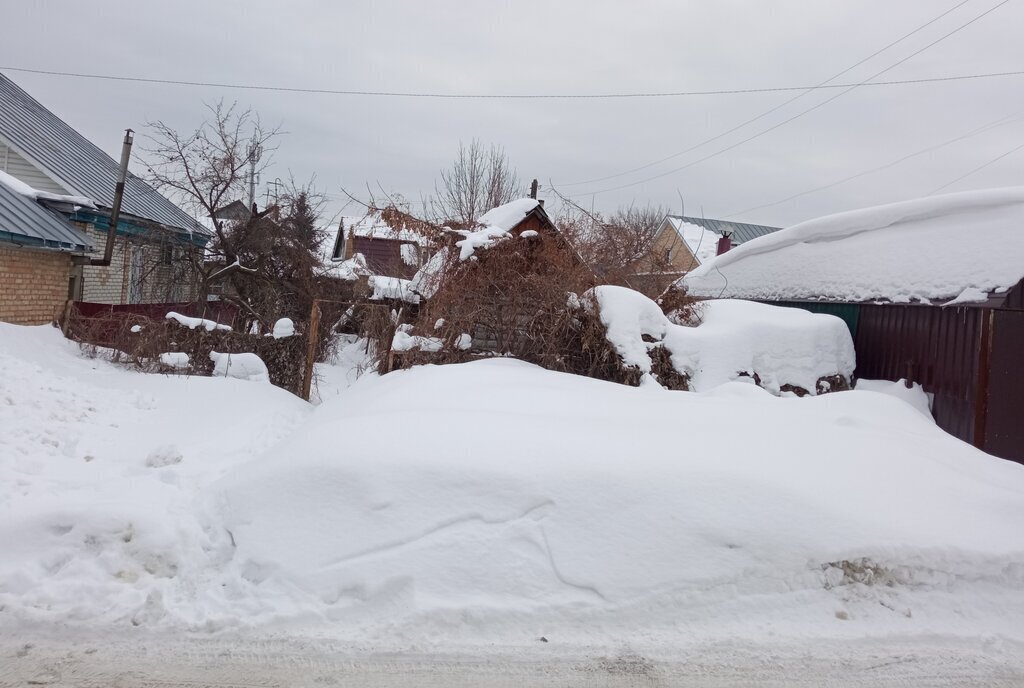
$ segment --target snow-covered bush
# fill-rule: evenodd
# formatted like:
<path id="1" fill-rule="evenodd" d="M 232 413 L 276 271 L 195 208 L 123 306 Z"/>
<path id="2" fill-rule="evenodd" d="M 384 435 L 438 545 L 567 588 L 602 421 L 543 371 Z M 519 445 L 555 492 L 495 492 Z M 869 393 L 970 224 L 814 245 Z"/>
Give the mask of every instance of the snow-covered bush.
<path id="1" fill-rule="evenodd" d="M 523 234 L 511 233 L 499 226 L 453 234 L 453 245 L 438 253 L 412 283 L 430 298 L 419 309 L 411 336 L 427 337 L 444 343 L 440 351 L 429 351 L 435 347 L 403 349 L 396 359 L 396 367 L 407 367 L 421 363 L 457 363 L 483 355 L 506 355 L 541 365 L 547 368 L 587 374 L 586 348 L 578 342 L 583 330 L 579 309 L 571 307 L 569 294 L 578 294 L 593 285 L 593 275 L 567 243 L 557 233 L 526 230 Z M 394 340 L 405 345 L 405 337 Z"/>
<path id="2" fill-rule="evenodd" d="M 641 382 L 656 382 L 673 389 L 686 388 L 703 391 L 736 379 L 749 378 L 774 394 L 789 392 L 802 395 L 849 389 L 855 363 L 852 339 L 844 323 L 833 316 L 739 300 L 705 301 L 700 306 L 696 325 L 681 325 L 671 321 L 657 304 L 638 292 L 621 287 L 601 286 L 589 291 L 585 303 L 597 310 L 610 342 L 626 367 L 636 370 Z"/>
<path id="3" fill-rule="evenodd" d="M 68 336 L 80 343 L 87 354 L 99 356 L 139 371 L 164 374 L 237 377 L 264 380 L 297 394 L 301 392 L 307 353 L 307 338 L 303 336 L 263 336 L 257 333 L 241 332 L 210 319 L 190 317 L 176 313 L 157 319 L 130 313 L 111 313 L 86 319 L 73 310 L 66 325 Z M 274 331 L 280 335 L 288 329 L 279 321 Z"/>

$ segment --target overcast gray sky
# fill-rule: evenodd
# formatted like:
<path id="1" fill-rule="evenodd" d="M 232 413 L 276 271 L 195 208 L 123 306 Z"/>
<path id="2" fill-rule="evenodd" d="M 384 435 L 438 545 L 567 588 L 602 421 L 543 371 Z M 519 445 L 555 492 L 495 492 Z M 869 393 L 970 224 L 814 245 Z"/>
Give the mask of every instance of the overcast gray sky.
<path id="1" fill-rule="evenodd" d="M 1024 77 L 858 88 L 777 129 L 710 159 L 647 182 L 632 184 L 722 150 L 839 93 L 830 89 L 806 95 L 768 117 L 659 166 L 595 183 L 570 184 L 621 173 L 701 143 L 795 96 L 795 92 L 618 100 L 447 100 L 296 94 L 89 80 L 6 71 L 7 75 L 116 158 L 123 129 L 159 119 L 186 130 L 199 124 L 204 103 L 223 98 L 250 107 L 285 130 L 271 176 L 317 177 L 320 188 L 332 195 L 370 183 L 415 199 L 432 191 L 439 169 L 449 163 L 460 141 L 475 137 L 503 145 L 524 180 L 535 177 L 603 211 L 633 202 L 671 205 L 678 213 L 681 193 L 687 214 L 723 217 L 837 181 L 1007 118 L 1002 125 L 883 170 L 786 202 L 731 218 L 780 226 L 836 211 L 924 195 L 1024 142 Z M 545 94 L 714 90 L 819 84 L 953 7 L 962 0 L 716 0 L 624 2 L 576 1 L 274 2 L 18 1 L 4 7 L 0 66 L 185 80 L 339 89 Z M 880 77 L 879 81 L 1024 70 L 1024 0 L 1012 0 Z M 969 0 L 948 15 L 840 78 L 837 82 L 863 81 L 999 4 L 1003 0 Z M 947 190 L 1024 184 L 1023 149 L 967 178 Z"/>

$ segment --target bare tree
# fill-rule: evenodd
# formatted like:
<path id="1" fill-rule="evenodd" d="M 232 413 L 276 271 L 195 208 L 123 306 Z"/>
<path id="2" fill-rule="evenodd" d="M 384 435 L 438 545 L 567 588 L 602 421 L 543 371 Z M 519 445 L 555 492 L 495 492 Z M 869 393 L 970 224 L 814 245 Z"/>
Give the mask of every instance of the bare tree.
<path id="1" fill-rule="evenodd" d="M 269 165 L 272 151 L 276 149 L 274 141 L 280 132 L 279 128 L 265 128 L 258 115 L 249 109 L 239 110 L 236 104 L 227 106 L 221 101 L 213 105 L 207 104 L 208 117 L 194 132 L 182 133 L 162 121 L 146 123 L 152 132 L 147 136 L 152 146 L 145 149 L 149 159 L 149 180 L 158 190 L 166 192 L 202 217 L 211 217 L 231 202 L 245 196 L 246 185 L 252 170 L 258 175 Z"/>
<path id="2" fill-rule="evenodd" d="M 512 168 L 502 147 L 492 144 L 488 147 L 474 138 L 468 146 L 461 143 L 455 160 L 449 168 L 441 171 L 440 186 L 434 185 L 437 195 L 433 203 L 433 210 L 438 219 L 466 225 L 475 223 L 479 216 L 495 207 L 511 201 L 523 192 L 516 170 Z"/>
<path id="3" fill-rule="evenodd" d="M 657 241 L 667 211 L 660 206 L 641 206 L 633 205 L 621 207 L 609 216 L 585 210 L 568 199 L 563 198 L 563 211 L 557 222 L 560 232 L 572 242 L 581 256 L 603 283 L 630 287 L 653 297 L 658 296 L 666 285 L 655 276 L 672 273 L 674 245 L 663 248 Z"/>
<path id="4" fill-rule="evenodd" d="M 195 130 L 184 134 L 162 121 L 148 123 L 150 147 L 144 149 L 148 159 L 148 178 L 155 188 L 173 197 L 200 217 L 208 218 L 214 236 L 205 251 L 189 251 L 182 255 L 189 263 L 197 282 L 196 300 L 205 302 L 214 283 L 225 280 L 236 271 L 255 272 L 255 268 L 246 266 L 239 258 L 246 253 L 246 244 L 259 224 L 267 221 L 268 209 L 258 213 L 253 208 L 247 219 L 231 222 L 218 217 L 225 207 L 246 195 L 250 174 L 259 174 L 268 166 L 279 129 L 265 127 L 255 112 L 219 102 L 208 106 L 208 118 Z"/>

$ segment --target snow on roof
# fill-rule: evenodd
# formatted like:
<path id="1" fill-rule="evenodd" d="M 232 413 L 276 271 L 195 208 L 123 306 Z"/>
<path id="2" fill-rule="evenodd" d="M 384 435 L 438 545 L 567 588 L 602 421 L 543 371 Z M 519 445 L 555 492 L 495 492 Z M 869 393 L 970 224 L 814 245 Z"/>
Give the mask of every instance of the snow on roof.
<path id="1" fill-rule="evenodd" d="M 39 167 L 59 181 L 61 187 L 78 192 L 96 201 L 97 206 L 112 207 L 116 184 L 120 174 L 120 166 L 118 162 L 46 108 L 4 75 L 0 73 L 0 130 L 6 142 Z M 121 210 L 122 214 L 146 219 L 174 228 L 206 235 L 206 230 L 192 217 L 146 182 L 129 171 L 125 184 Z"/>
<path id="2" fill-rule="evenodd" d="M 0 172 L 0 233 L 0 240 L 12 240 L 19 244 L 62 250 L 85 252 L 91 248 L 89 238 L 58 213 L 41 205 L 22 189 L 7 180 L 19 181 Z"/>
<path id="3" fill-rule="evenodd" d="M 669 215 L 668 218 L 705 228 L 719 235 L 728 233 L 731 237 L 733 245 L 745 243 L 761 236 L 779 231 L 781 227 L 735 222 L 713 218 Z"/>
<path id="4" fill-rule="evenodd" d="M 17 193 L 37 201 L 49 201 L 96 209 L 96 205 L 94 201 L 84 196 L 68 195 L 59 194 L 38 190 L 4 171 L 0 171 L 0 183 Z"/>
<path id="5" fill-rule="evenodd" d="M 373 210 L 361 217 L 346 217 L 342 219 L 343 225 L 353 236 L 376 239 L 410 242 L 423 246 L 431 245 L 431 238 L 423 232 L 422 228 L 414 226 L 413 217 L 408 224 L 402 223 L 395 217 L 388 218 L 385 211 Z M 400 215 L 395 211 L 394 216 Z"/>
<path id="6" fill-rule="evenodd" d="M 350 259 L 339 261 L 328 261 L 323 264 L 326 276 L 351 281 L 357 280 L 360 276 L 368 276 L 373 273 L 368 267 L 366 259 L 364 255 L 360 253 L 355 253 Z"/>
<path id="7" fill-rule="evenodd" d="M 681 218 L 670 216 L 668 219 L 671 225 L 676 231 L 696 260 L 698 265 L 702 265 L 716 256 L 717 251 L 717 243 L 722 235 L 710 229 L 687 221 Z"/>
<path id="8" fill-rule="evenodd" d="M 424 298 L 429 299 L 436 293 L 440 285 L 442 274 L 449 255 L 449 249 L 445 246 L 432 256 L 416 273 L 410 283 L 410 289 Z"/>
<path id="9" fill-rule="evenodd" d="M 399 300 L 414 304 L 419 302 L 419 295 L 412 290 L 412 281 L 404 279 L 392 277 L 374 275 L 369 277 L 369 286 L 374 290 L 370 300 L 382 300 L 386 299 Z"/>
<path id="10" fill-rule="evenodd" d="M 946 301 L 964 294 L 1008 289 L 1024 278 L 1024 187 L 963 192 L 924 198 L 846 212 L 811 220 L 747 242 L 713 259 L 680 280 L 695 296 L 773 300 L 888 301 L 896 303 Z"/>
<path id="11" fill-rule="evenodd" d="M 539 206 L 539 200 L 532 198 L 521 198 L 494 208 L 483 214 L 478 220 L 478 224 L 498 228 L 505 231 L 509 231 L 522 221 L 532 211 Z"/>

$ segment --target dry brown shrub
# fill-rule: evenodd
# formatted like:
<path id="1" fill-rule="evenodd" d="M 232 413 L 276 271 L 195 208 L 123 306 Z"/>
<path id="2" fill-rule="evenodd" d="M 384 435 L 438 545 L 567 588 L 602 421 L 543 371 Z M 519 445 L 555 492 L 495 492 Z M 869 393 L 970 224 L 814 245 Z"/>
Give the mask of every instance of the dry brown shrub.
<path id="1" fill-rule="evenodd" d="M 436 293 L 416 313 L 395 320 L 378 347 L 388 359 L 380 368 L 381 372 L 428 363 L 459 363 L 490 356 L 510 356 L 548 369 L 636 386 L 642 378 L 640 370 L 626 365 L 608 341 L 595 304 L 589 296 L 578 296 L 593 287 L 596 278 L 558 234 L 541 233 L 533 237 L 504 239 L 486 249 L 478 249 L 470 260 L 459 260 L 458 251 L 452 248 L 435 278 Z M 440 339 L 444 347 L 438 352 L 421 351 L 389 352 L 396 325 L 404 323 L 414 325 L 410 334 Z M 458 346 L 464 335 L 469 335 L 473 342 L 467 349 Z"/>
<path id="2" fill-rule="evenodd" d="M 700 323 L 700 301 L 689 295 L 684 285 L 673 284 L 666 289 L 656 301 L 668 319 L 677 325 L 694 326 Z"/>
<path id="3" fill-rule="evenodd" d="M 501 240 L 487 249 L 477 249 L 472 257 L 463 261 L 454 247 L 448 251 L 447 260 L 437 276 L 439 288 L 422 309 L 415 322 L 418 335 L 438 337 L 453 344 L 464 332 L 473 338 L 473 348 L 460 354 L 465 359 L 471 350 L 492 352 L 512 356 L 533 362 L 557 359 L 563 352 L 562 342 L 567 338 L 577 316 L 578 295 L 593 285 L 594 278 L 568 245 L 557 234 L 545 232 L 529 238 L 518 237 Z M 443 320 L 441 327 L 434 329 L 438 320 Z M 460 357 L 457 347 L 451 356 Z"/>
<path id="4" fill-rule="evenodd" d="M 210 376 L 215 368 L 209 353 L 255 353 L 267 366 L 271 383 L 297 394 L 301 394 L 308 340 L 301 331 L 290 337 L 275 339 L 270 336 L 220 330 L 207 331 L 203 326 L 191 329 L 169 319 L 155 319 L 128 313 L 111 313 L 89 318 L 81 317 L 73 308 L 66 327 L 68 336 L 79 343 L 86 353 L 142 372 Z M 181 351 L 189 356 L 190 365 L 184 369 L 161 364 L 160 354 Z"/>

